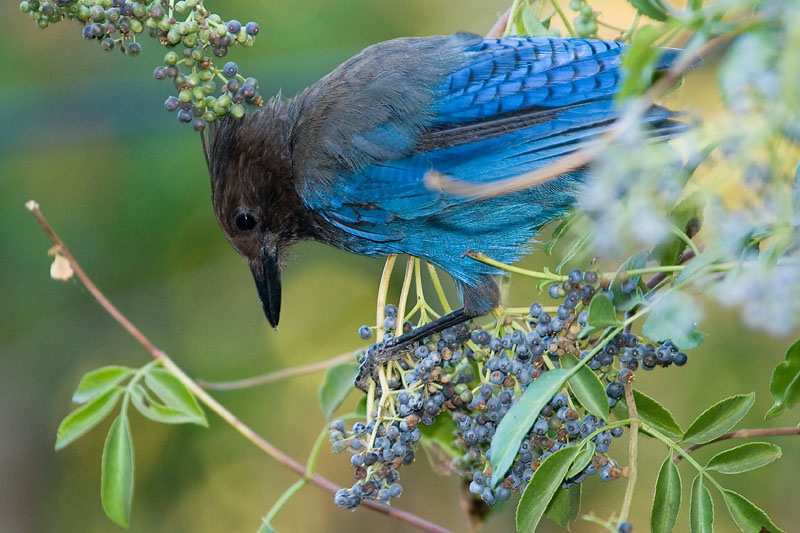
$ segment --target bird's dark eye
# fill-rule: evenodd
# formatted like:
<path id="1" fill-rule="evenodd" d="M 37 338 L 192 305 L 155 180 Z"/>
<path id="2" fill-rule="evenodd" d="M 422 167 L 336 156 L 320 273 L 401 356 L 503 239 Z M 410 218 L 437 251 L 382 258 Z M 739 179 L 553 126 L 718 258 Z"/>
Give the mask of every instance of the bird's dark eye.
<path id="1" fill-rule="evenodd" d="M 242 211 L 237 214 L 234 220 L 234 222 L 238 230 L 242 232 L 246 232 L 252 230 L 257 224 L 257 220 L 255 216 L 250 212 Z"/>

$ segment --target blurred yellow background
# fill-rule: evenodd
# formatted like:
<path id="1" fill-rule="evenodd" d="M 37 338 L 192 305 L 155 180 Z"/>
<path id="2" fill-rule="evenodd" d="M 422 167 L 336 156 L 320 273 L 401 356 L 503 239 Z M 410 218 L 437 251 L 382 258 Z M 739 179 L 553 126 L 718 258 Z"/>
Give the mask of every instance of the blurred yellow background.
<path id="1" fill-rule="evenodd" d="M 313 243 L 299 245 L 284 276 L 284 304 L 279 334 L 270 330 L 258 303 L 249 269 L 223 238 L 211 210 L 208 176 L 196 132 L 182 126 L 160 106 L 172 87 L 151 77 L 164 52 L 154 41 L 143 39 L 144 53 L 135 59 L 104 53 L 96 44 L 81 39 L 79 25 L 68 21 L 42 31 L 9 0 L 0 4 L 4 73 L 0 80 L 0 424 L 0 532 L 103 532 L 117 529 L 102 513 L 99 497 L 100 458 L 107 422 L 57 455 L 53 450 L 57 424 L 70 409 L 70 396 L 82 373 L 106 364 L 142 365 L 149 356 L 102 311 L 77 280 L 62 283 L 49 280 L 48 241 L 23 205 L 34 198 L 93 279 L 130 318 L 193 377 L 215 380 L 236 379 L 332 356 L 359 346 L 357 327 L 374 319 L 374 297 L 383 261 L 354 256 Z M 261 2 L 208 0 L 206 6 L 226 17 L 262 24 L 256 47 L 231 51 L 243 74 L 259 77 L 263 94 L 294 94 L 367 45 L 394 37 L 450 33 L 461 30 L 485 33 L 508 6 L 507 0 L 311 1 L 276 0 Z M 261 517 L 295 477 L 211 415 L 209 428 L 159 425 L 131 415 L 137 465 L 132 532 L 256 531 Z M 719 398 L 752 390 L 757 393 L 756 405 L 740 427 L 758 427 L 769 404 L 768 379 L 791 339 L 769 339 L 740 325 L 738 312 L 710 307 L 700 328 L 712 333 L 684 368 L 636 374 L 644 391 L 667 404 L 683 424 Z M 316 396 L 321 373 L 250 390 L 215 394 L 223 403 L 264 436 L 302 462 L 323 424 Z M 787 531 L 798 530 L 800 510 L 796 503 L 800 440 L 782 439 L 784 458 L 762 470 L 724 479 L 726 486 L 746 494 Z M 387 533 L 409 530 L 408 526 L 362 508 L 352 514 L 335 507 L 331 495 L 309 486 L 291 501 L 273 523 L 279 532 L 375 530 Z M 459 481 L 434 475 L 423 457 L 401 473 L 405 491 L 397 505 L 457 531 L 467 531 L 467 521 L 459 506 Z M 648 530 L 649 500 L 664 448 L 644 438 L 637 498 L 632 519 L 637 531 Z M 619 507 L 625 482 L 606 484 L 594 479 L 585 482 L 583 510 L 607 517 Z M 717 99 L 714 78 L 700 70 L 683 87 L 678 101 L 694 110 L 706 109 Z M 326 444 L 317 466 L 321 473 L 340 484 L 353 484 L 347 455 L 332 456 Z M 513 530 L 511 502 L 489 519 L 484 531 Z M 621 0 L 601 3 L 607 22 L 626 23 L 629 5 Z M 514 280 L 514 304 L 526 305 L 535 297 L 533 285 Z M 732 531 L 734 527 L 715 494 L 718 531 Z M 799 411 L 789 411 L 773 424 L 796 425 Z M 688 531 L 687 495 L 676 530 Z M 534 267 L 551 261 L 541 253 L 525 263 Z M 625 463 L 625 443 L 618 439 L 615 456 Z M 579 521 L 573 531 L 596 531 L 598 527 Z M 685 481 L 692 475 L 686 464 L 680 466 Z M 697 453 L 708 458 L 720 446 Z M 542 530 L 557 530 L 550 522 Z"/>

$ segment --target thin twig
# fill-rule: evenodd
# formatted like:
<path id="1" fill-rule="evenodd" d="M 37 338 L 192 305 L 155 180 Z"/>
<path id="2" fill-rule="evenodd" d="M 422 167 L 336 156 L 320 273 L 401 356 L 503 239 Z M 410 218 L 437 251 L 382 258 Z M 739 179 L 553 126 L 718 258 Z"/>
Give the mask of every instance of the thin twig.
<path id="1" fill-rule="evenodd" d="M 185 373 L 166 353 L 159 349 L 114 306 L 96 286 L 80 266 L 61 239 L 57 236 L 40 211 L 39 206 L 35 201 L 29 201 L 25 206 L 30 210 L 52 242 L 59 247 L 59 251 L 69 262 L 76 275 L 102 307 L 113 318 L 141 344 L 146 348 L 153 358 L 160 360 L 162 365 L 177 378 L 205 405 L 251 442 L 278 462 L 318 487 L 331 493 L 335 493 L 341 488 L 331 481 L 317 474 L 309 473 L 306 468 L 259 435 L 218 402 Z M 364 500 L 362 505 L 407 523 L 423 531 L 445 533 L 449 531 L 416 515 L 371 500 Z"/>
<path id="2" fill-rule="evenodd" d="M 638 413 L 633 395 L 633 390 L 631 382 L 624 385 L 625 397 L 629 416 L 632 420 L 629 429 L 629 445 L 628 480 L 622 506 L 620 511 L 619 522 L 622 523 L 627 522 L 631 507 L 638 473 L 638 440 L 639 424 Z"/>
<path id="3" fill-rule="evenodd" d="M 355 361 L 355 352 L 351 351 L 328 359 L 304 365 L 287 368 L 260 375 L 233 381 L 221 382 L 211 382 L 199 379 L 195 380 L 198 385 L 207 390 L 217 390 L 224 391 L 244 389 L 258 386 L 288 378 L 319 372 L 341 363 Z"/>
<path id="4" fill-rule="evenodd" d="M 774 436 L 785 436 L 800 435 L 800 427 L 784 427 L 782 428 L 765 428 L 747 429 L 739 430 L 727 433 L 714 440 L 700 444 L 693 444 L 685 448 L 685 452 L 690 453 L 699 448 L 721 441 L 736 438 L 748 438 Z M 677 464 L 683 457 L 683 455 L 677 455 L 672 461 Z"/>
<path id="5" fill-rule="evenodd" d="M 473 184 L 449 177 L 435 170 L 428 171 L 424 178 L 426 186 L 430 189 L 452 193 L 461 196 L 478 199 L 499 196 L 524 189 L 550 181 L 566 173 L 585 166 L 593 161 L 614 141 L 636 124 L 643 113 L 652 106 L 655 99 L 675 84 L 678 79 L 700 59 L 730 42 L 731 36 L 726 34 L 716 37 L 709 41 L 692 53 L 683 54 L 644 94 L 630 105 L 627 113 L 617 120 L 607 133 L 601 136 L 594 142 L 540 169 L 527 173 L 495 182 L 480 184 Z"/>

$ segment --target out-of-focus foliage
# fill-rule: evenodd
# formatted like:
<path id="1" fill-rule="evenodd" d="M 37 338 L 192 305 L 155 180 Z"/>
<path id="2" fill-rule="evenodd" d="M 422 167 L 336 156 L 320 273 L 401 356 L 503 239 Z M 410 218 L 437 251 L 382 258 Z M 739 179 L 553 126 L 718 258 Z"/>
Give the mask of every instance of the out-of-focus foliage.
<path id="1" fill-rule="evenodd" d="M 374 315 L 370 308 L 380 267 L 373 262 L 305 244 L 286 280 L 286 322 L 277 336 L 266 328 L 246 271 L 221 238 L 209 206 L 205 168 L 196 137 L 180 131 L 156 109 L 159 87 L 148 79 L 152 68 L 101 57 L 74 35 L 75 28 L 53 28 L 31 40 L 25 20 L 0 35 L 9 76 L 4 79 L 0 154 L 3 164 L 2 254 L 0 344 L 2 406 L 0 527 L 10 530 L 108 530 L 97 495 L 103 432 L 88 433 L 87 441 L 56 458 L 52 454 L 52 438 L 70 392 L 82 373 L 106 363 L 140 366 L 146 355 L 111 323 L 76 285 L 73 291 L 47 281 L 46 244 L 21 206 L 30 196 L 39 199 L 88 269 L 131 316 L 193 375 L 223 380 L 332 355 L 354 346 L 356 327 Z M 697 242 L 710 243 L 686 270 L 700 270 L 684 287 L 707 308 L 691 316 L 712 334 L 697 350 L 679 379 L 643 375 L 638 384 L 673 408 L 680 420 L 690 420 L 716 397 L 757 389 L 759 415 L 769 407 L 768 378 L 787 342 L 769 337 L 797 330 L 796 275 L 798 190 L 795 177 L 797 108 L 798 14 L 791 2 L 734 2 L 736 17 L 712 15 L 713 5 L 689 2 L 703 17 L 686 16 L 682 23 L 696 30 L 707 24 L 706 40 L 750 17 L 754 25 L 727 50 L 719 75 L 709 73 L 717 58 L 689 78 L 674 107 L 689 107 L 689 122 L 702 115 L 701 125 L 671 147 L 644 143 L 641 133 L 631 129 L 594 169 L 603 190 L 588 189 L 583 201 L 586 213 L 554 247 L 559 260 L 592 226 L 594 238 L 582 240 L 601 261 L 616 267 L 627 254 L 645 248 L 680 250 L 684 246 L 666 241 L 695 216 L 703 223 Z M 249 530 L 294 479 L 214 419 L 208 433 L 189 427 L 163 427 L 131 417 L 137 456 L 137 501 L 132 518 L 133 531 Z M 468 30 L 482 32 L 507 5 L 422 2 L 385 5 L 354 1 L 337 4 L 225 3 L 233 15 L 262 22 L 258 48 L 246 53 L 260 75 L 265 95 L 282 85 L 293 93 L 365 45 L 395 36 Z M 325 421 L 315 408 L 318 375 L 221 398 L 229 407 L 300 459 Z M 795 469 L 783 465 L 727 481 L 723 500 L 738 522 L 760 518 L 761 511 L 737 493 L 758 493 L 758 502 L 779 525 L 800 522 L 791 500 Z M 371 528 L 402 531 L 404 526 L 363 510 L 353 515 L 334 508 L 329 495 L 307 488 L 275 521 L 278 531 Z M 457 505 L 458 479 L 432 476 L 423 460 L 404 475 L 410 485 L 399 505 L 458 530 L 468 521 Z M 625 33 L 633 12 L 620 2 L 576 2 L 575 32 L 609 38 Z M 583 509 L 617 509 L 623 488 L 585 487 Z M 656 21 L 677 14 L 661 2 L 642 0 L 632 3 Z M 697 481 L 692 486 L 692 521 L 707 513 L 705 486 Z M 510 305 L 526 303 L 536 288 L 515 277 Z M 319 465 L 332 479 L 347 480 L 350 474 L 340 460 L 325 459 Z M 701 295 L 709 291 L 716 300 L 741 306 L 743 322 Z M 546 30 L 567 32 L 558 15 L 536 18 Z M 496 513 L 486 530 L 512 528 L 509 513 Z M 633 508 L 632 522 L 646 525 L 650 512 L 645 504 Z M 659 464 L 664 454 L 642 449 L 641 465 Z M 125 499 L 103 502 L 113 515 L 125 517 Z M 785 461 L 797 462 L 798 445 L 783 440 Z M 671 164 L 682 165 L 687 186 L 675 186 Z M 20 20 L 14 3 L 0 7 L 3 20 Z M 640 486 L 654 486 L 655 473 L 641 469 Z M 525 31 L 541 31 L 530 12 L 522 20 Z M 550 260 L 540 254 L 522 266 L 533 267 Z M 689 505 L 682 506 L 678 524 L 688 521 Z M 717 526 L 735 527 L 720 511 Z M 734 262 L 737 267 L 721 275 L 718 266 Z M 573 530 L 595 530 L 592 524 L 577 522 Z M 656 419 L 670 426 L 662 407 Z M 718 79 L 725 106 L 715 97 Z M 42 105 L 60 99 L 71 106 Z M 622 26 L 620 33 L 597 22 Z M 588 261 L 588 251 L 574 261 Z M 750 426 L 761 417 L 748 415 Z"/>

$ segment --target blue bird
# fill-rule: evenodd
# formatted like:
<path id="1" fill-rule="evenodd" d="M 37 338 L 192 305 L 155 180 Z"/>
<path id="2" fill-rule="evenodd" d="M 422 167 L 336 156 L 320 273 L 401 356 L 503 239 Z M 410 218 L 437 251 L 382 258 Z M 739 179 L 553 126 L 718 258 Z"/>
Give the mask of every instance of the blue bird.
<path id="1" fill-rule="evenodd" d="M 390 342 L 401 347 L 426 335 L 491 311 L 500 301 L 493 268 L 463 255 L 469 248 L 509 264 L 528 251 L 531 238 L 545 223 L 567 212 L 588 172 L 579 169 L 537 186 L 493 198 L 475 199 L 428 188 L 423 179 L 431 169 L 470 184 L 486 184 L 544 167 L 584 146 L 607 131 L 620 114 L 613 100 L 622 82 L 621 57 L 627 46 L 618 42 L 576 38 L 522 37 L 487 39 L 464 33 L 447 36 L 397 39 L 371 46 L 292 99 L 274 99 L 262 109 L 239 120 L 227 119 L 216 125 L 207 151 L 215 216 L 230 242 L 249 262 L 266 317 L 274 328 L 278 324 L 280 307 L 280 274 L 290 245 L 309 238 L 361 255 L 376 256 L 404 253 L 423 258 L 452 275 L 464 308 Z M 644 117 L 654 139 L 667 139 L 685 129 L 669 110 L 653 105 Z M 656 69 L 666 70 L 678 55 L 678 50 L 664 50 Z"/>

